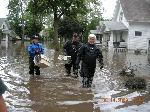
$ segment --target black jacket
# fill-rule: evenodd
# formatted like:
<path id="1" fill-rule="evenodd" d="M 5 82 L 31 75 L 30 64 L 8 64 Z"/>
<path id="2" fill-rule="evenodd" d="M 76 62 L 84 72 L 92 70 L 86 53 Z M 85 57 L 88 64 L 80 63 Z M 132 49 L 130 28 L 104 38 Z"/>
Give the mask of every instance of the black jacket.
<path id="1" fill-rule="evenodd" d="M 98 59 L 99 63 L 102 64 L 103 64 L 103 57 L 102 53 L 97 47 L 95 44 L 90 44 L 88 43 L 84 45 L 79 49 L 77 60 L 77 62 L 76 60 L 77 67 L 82 59 L 82 66 L 86 66 L 92 68 L 90 67 L 95 68 L 96 66 L 96 59 Z"/>
<path id="2" fill-rule="evenodd" d="M 76 60 L 78 51 L 79 49 L 82 45 L 80 42 L 75 42 L 69 41 L 65 43 L 64 48 L 64 53 L 65 51 L 66 55 L 71 56 L 71 58 Z"/>

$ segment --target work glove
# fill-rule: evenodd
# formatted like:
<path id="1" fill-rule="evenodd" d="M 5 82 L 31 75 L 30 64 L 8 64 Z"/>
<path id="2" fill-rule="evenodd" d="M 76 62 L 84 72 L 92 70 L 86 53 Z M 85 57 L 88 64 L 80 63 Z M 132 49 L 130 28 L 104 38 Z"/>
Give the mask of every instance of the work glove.
<path id="1" fill-rule="evenodd" d="M 39 49 L 35 49 L 35 54 L 40 54 L 40 50 Z"/>

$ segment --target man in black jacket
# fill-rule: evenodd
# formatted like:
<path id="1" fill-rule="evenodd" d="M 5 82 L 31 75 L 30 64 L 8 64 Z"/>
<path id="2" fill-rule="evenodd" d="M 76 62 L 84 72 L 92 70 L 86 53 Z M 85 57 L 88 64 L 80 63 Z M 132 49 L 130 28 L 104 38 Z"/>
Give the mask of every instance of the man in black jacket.
<path id="1" fill-rule="evenodd" d="M 95 43 L 96 39 L 96 36 L 94 34 L 90 34 L 88 38 L 88 43 L 82 46 L 79 50 L 79 51 L 76 63 L 77 67 L 78 67 L 81 60 L 82 60 L 81 69 L 80 74 L 82 78 L 83 76 L 82 84 L 83 82 L 83 87 L 91 87 L 92 81 L 93 81 L 93 77 L 95 72 L 96 64 L 96 60 L 97 58 L 100 64 L 100 69 L 104 68 L 103 67 L 103 56 L 100 50 L 96 47 Z"/>
<path id="2" fill-rule="evenodd" d="M 65 55 L 70 56 L 71 56 L 71 60 L 70 63 L 65 64 L 66 71 L 68 75 L 69 76 L 71 72 L 71 68 L 73 65 L 73 73 L 75 77 L 79 77 L 78 76 L 77 72 L 78 73 L 77 69 L 78 70 L 76 67 L 76 63 L 77 55 L 79 48 L 83 45 L 79 42 L 79 38 L 77 34 L 78 33 L 74 33 L 71 41 L 66 42 L 64 46 L 64 49 Z"/>

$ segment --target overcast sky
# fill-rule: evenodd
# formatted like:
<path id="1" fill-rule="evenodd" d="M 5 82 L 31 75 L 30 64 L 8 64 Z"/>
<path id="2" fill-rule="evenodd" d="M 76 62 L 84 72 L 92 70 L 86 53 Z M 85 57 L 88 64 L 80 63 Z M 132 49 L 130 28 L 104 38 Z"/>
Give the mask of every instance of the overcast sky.
<path id="1" fill-rule="evenodd" d="M 103 4 L 104 9 L 105 9 L 103 14 L 104 18 L 108 19 L 112 17 L 113 15 L 114 8 L 116 3 L 116 0 L 101 0 Z M 0 18 L 5 18 L 8 13 L 7 7 L 9 0 L 0 0 Z"/>
<path id="2" fill-rule="evenodd" d="M 114 10 L 116 3 L 117 0 L 101 0 L 104 8 L 103 17 L 107 19 L 109 19 L 113 17 Z"/>
<path id="3" fill-rule="evenodd" d="M 0 18 L 6 18 L 6 16 L 8 13 L 7 5 L 8 5 L 9 0 L 0 0 Z"/>

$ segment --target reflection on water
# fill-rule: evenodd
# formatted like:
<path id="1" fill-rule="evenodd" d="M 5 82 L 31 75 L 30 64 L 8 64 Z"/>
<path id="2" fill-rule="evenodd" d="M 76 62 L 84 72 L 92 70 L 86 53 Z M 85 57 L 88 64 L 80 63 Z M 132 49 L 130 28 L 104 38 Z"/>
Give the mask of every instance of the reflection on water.
<path id="1" fill-rule="evenodd" d="M 150 78 L 149 74 L 150 64 L 150 56 L 145 54 L 141 55 L 135 55 L 131 53 L 113 53 L 112 51 L 104 52 L 104 57 L 105 69 L 101 70 L 97 67 L 93 82 L 92 88 L 86 89 L 81 87 L 81 79 L 75 79 L 71 77 L 66 77 L 64 68 L 63 64 L 64 63 L 56 59 L 60 53 L 56 52 L 52 49 L 51 50 L 48 42 L 44 44 L 46 53 L 45 54 L 51 61 L 51 66 L 47 68 L 41 70 L 41 76 L 30 76 L 28 73 L 28 56 L 26 51 L 26 47 L 29 42 L 21 42 L 9 43 L 7 47 L 3 40 L 0 48 L 0 75 L 9 89 L 4 96 L 7 103 L 8 108 L 9 112 L 142 112 L 150 112 Z M 145 90 L 137 91 L 129 90 L 124 87 L 125 79 L 118 75 L 119 71 L 125 66 L 129 66 L 135 69 L 135 74 L 146 79 L 148 85 Z"/>

